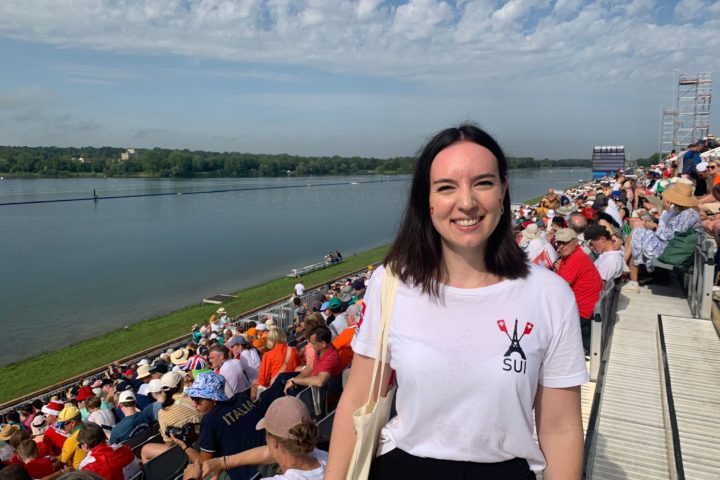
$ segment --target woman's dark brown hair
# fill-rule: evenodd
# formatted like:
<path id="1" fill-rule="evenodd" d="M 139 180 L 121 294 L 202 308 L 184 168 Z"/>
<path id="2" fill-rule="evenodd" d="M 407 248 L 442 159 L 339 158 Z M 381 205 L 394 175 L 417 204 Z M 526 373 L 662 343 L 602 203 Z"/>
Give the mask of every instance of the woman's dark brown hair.
<path id="1" fill-rule="evenodd" d="M 496 157 L 500 180 L 506 185 L 508 167 L 506 158 L 501 148 L 491 136 L 476 126 L 469 124 L 464 124 L 458 127 L 446 129 L 435 135 L 422 150 L 418 158 L 411 186 L 410 194 L 399 232 L 388 254 L 383 262 L 386 268 L 390 268 L 403 282 L 421 287 L 422 291 L 434 297 L 440 297 L 439 283 L 442 279 L 441 264 L 441 239 L 431 222 L 429 207 L 430 181 L 430 171 L 433 160 L 444 149 L 456 143 L 464 141 L 475 143 L 489 150 Z M 497 226 L 488 239 L 485 252 L 486 267 L 489 272 L 506 279 L 524 278 L 530 272 L 524 254 L 514 239 L 512 228 L 512 217 L 509 187 L 502 202 L 504 210 Z"/>

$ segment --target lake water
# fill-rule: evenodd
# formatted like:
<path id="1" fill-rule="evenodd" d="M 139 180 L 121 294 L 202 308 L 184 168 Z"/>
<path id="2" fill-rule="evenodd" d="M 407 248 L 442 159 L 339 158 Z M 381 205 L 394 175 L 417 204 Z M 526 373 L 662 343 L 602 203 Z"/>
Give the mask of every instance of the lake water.
<path id="1" fill-rule="evenodd" d="M 315 263 L 331 250 L 339 250 L 346 256 L 391 242 L 396 231 L 409 186 L 409 177 L 328 177 L 318 178 L 248 179 L 72 179 L 0 180 L 0 204 L 92 197 L 94 188 L 102 199 L 98 200 L 0 206 L 0 283 L 0 322 L 7 343 L 0 351 L 0 366 L 113 330 L 187 305 L 198 304 L 202 298 L 219 293 L 228 293 L 287 274 L 291 268 Z M 511 174 L 511 198 L 516 202 L 545 193 L 548 187 L 563 188 L 591 175 L 589 169 L 512 170 Z M 106 199 L 101 197 L 175 192 L 183 195 Z M 187 195 L 196 191 L 244 189 L 245 190 Z"/>

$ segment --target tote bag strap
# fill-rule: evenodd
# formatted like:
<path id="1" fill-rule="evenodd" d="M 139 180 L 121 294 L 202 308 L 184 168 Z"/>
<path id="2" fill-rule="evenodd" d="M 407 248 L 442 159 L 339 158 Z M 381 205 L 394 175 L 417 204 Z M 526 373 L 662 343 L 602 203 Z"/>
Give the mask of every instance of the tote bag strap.
<path id="1" fill-rule="evenodd" d="M 398 279 L 390 269 L 386 267 L 381 282 L 381 296 L 380 300 L 381 314 L 381 319 L 373 371 L 373 375 L 369 391 L 368 404 L 371 405 L 377 402 L 381 395 L 382 386 L 388 381 L 385 375 L 385 363 L 387 363 L 388 351 L 388 343 L 390 327 L 390 320 L 393 312 L 398 286 Z M 372 395 L 377 387 L 377 396 Z M 378 370 L 380 370 L 380 374 L 378 376 Z"/>

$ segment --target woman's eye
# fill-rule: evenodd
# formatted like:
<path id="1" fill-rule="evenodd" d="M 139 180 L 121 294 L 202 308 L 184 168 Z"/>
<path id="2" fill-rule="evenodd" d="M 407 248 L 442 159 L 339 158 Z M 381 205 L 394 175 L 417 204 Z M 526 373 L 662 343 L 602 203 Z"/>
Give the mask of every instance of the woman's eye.
<path id="1" fill-rule="evenodd" d="M 437 188 L 436 190 L 437 192 L 448 191 L 452 189 L 452 186 L 448 185 L 442 185 L 438 187 Z"/>
<path id="2" fill-rule="evenodd" d="M 476 187 L 487 188 L 492 187 L 496 184 L 494 182 L 490 181 L 480 181 L 475 184 Z"/>

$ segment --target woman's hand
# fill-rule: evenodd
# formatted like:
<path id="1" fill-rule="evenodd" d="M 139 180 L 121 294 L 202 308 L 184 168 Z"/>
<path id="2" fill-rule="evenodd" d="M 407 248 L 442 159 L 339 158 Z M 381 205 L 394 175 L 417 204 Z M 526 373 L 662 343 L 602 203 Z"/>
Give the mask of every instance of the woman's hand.
<path id="1" fill-rule="evenodd" d="M 203 469 L 198 459 L 195 462 L 188 465 L 184 471 L 183 476 L 183 480 L 200 480 L 204 478 L 202 470 Z"/>
<path id="2" fill-rule="evenodd" d="M 224 471 L 224 465 L 223 458 L 213 458 L 205 461 L 202 465 L 202 477 L 197 477 L 204 479 L 209 476 L 211 480 L 217 480 L 222 472 Z"/>

